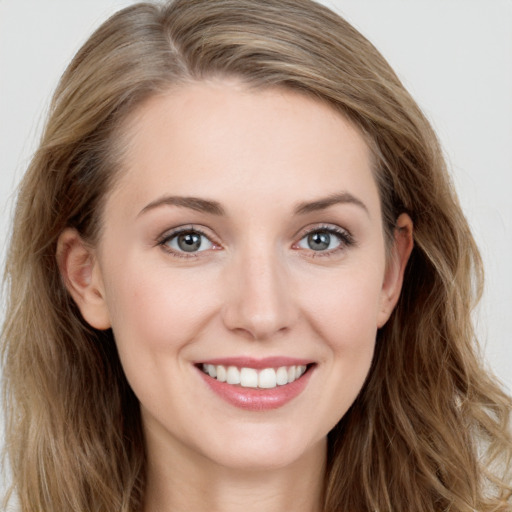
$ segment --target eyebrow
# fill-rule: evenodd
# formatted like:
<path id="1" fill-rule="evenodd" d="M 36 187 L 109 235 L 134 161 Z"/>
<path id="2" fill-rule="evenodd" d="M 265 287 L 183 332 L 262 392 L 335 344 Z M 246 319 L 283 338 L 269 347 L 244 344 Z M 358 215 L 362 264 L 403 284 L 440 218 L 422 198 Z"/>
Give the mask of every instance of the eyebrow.
<path id="1" fill-rule="evenodd" d="M 347 192 L 334 194 L 311 202 L 303 202 L 298 204 L 295 209 L 295 214 L 302 215 L 326 209 L 337 204 L 353 204 L 361 208 L 369 215 L 369 211 L 366 205 L 359 199 L 353 195 Z"/>
<path id="2" fill-rule="evenodd" d="M 225 211 L 219 203 L 215 201 L 203 199 L 195 197 L 171 196 L 164 196 L 153 201 L 147 205 L 139 212 L 138 216 L 156 208 L 166 205 L 182 207 L 214 215 L 225 215 Z"/>
<path id="3" fill-rule="evenodd" d="M 138 216 L 156 208 L 166 205 L 182 207 L 209 214 L 221 216 L 226 214 L 219 202 L 195 197 L 173 196 L 163 196 L 148 204 L 139 212 Z M 360 207 L 369 215 L 369 210 L 363 202 L 348 192 L 337 193 L 323 198 L 308 202 L 301 202 L 295 208 L 294 213 L 297 215 L 303 215 L 314 212 L 324 210 L 336 204 L 353 204 Z"/>

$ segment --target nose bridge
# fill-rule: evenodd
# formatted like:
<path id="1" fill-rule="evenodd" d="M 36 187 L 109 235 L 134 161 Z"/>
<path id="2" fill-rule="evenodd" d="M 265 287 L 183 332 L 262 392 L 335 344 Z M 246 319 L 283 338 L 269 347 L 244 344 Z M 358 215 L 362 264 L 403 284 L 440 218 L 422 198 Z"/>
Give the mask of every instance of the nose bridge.
<path id="1" fill-rule="evenodd" d="M 263 243 L 249 244 L 237 254 L 230 269 L 228 297 L 225 305 L 224 318 L 226 325 L 229 329 L 243 331 L 255 339 L 264 339 L 290 327 L 296 318 L 295 306 L 292 299 L 288 271 L 281 255 L 277 249 L 268 243 Z"/>

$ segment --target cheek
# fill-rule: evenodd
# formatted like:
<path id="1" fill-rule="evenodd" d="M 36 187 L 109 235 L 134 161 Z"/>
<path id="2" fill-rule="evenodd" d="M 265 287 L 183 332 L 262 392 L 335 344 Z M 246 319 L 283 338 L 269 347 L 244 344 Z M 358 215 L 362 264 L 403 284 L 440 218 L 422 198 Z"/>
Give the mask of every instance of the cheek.
<path id="1" fill-rule="evenodd" d="M 312 400 L 329 421 L 331 429 L 347 411 L 358 395 L 366 379 L 373 358 L 377 329 L 377 321 L 380 303 L 381 277 L 380 270 L 372 273 L 371 269 L 361 272 L 340 272 L 336 278 L 325 282 L 323 287 L 317 286 L 310 290 L 308 302 L 302 310 L 307 311 L 309 323 L 315 330 L 315 335 L 322 347 L 324 373 L 318 374 L 325 380 L 319 388 L 318 393 Z"/>
<path id="2" fill-rule="evenodd" d="M 106 288 L 113 333 L 123 369 L 127 379 L 141 403 L 155 415 L 165 417 L 167 409 L 187 411 L 191 403 L 183 402 L 181 395 L 186 396 L 186 389 L 182 388 L 183 377 L 191 370 L 186 365 L 188 351 L 195 345 L 215 309 L 215 293 L 208 288 L 203 290 L 205 277 L 194 273 L 173 272 L 168 268 L 158 268 L 150 265 L 136 264 L 126 260 L 110 270 Z"/>
<path id="3" fill-rule="evenodd" d="M 323 283 L 311 288 L 308 294 L 302 293 L 302 297 L 307 297 L 307 304 L 303 309 L 308 312 L 310 322 L 322 336 L 333 352 L 346 351 L 352 351 L 356 354 L 369 344 L 373 345 L 379 316 L 382 286 L 380 272 L 364 271 L 358 272 L 341 272 L 336 276 L 332 276 Z"/>
<path id="4" fill-rule="evenodd" d="M 210 314 L 216 297 L 209 287 L 204 288 L 204 279 L 196 272 L 174 272 L 164 268 L 157 269 L 148 265 L 136 264 L 125 261 L 109 272 L 110 279 L 106 286 L 108 307 L 111 317 L 112 326 L 120 351 L 125 347 L 140 353 L 144 351 L 156 354 L 179 349 L 194 337 Z"/>

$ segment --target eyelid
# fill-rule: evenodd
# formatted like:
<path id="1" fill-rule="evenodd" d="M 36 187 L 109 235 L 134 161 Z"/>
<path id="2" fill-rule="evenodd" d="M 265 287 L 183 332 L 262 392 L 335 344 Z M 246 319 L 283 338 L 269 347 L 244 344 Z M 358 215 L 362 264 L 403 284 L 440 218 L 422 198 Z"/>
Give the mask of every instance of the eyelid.
<path id="1" fill-rule="evenodd" d="M 189 258 L 196 258 L 203 255 L 202 253 L 212 250 L 218 250 L 222 248 L 212 235 L 206 233 L 202 227 L 192 224 L 188 224 L 165 230 L 156 240 L 156 245 L 159 246 L 168 253 L 176 257 Z M 188 253 L 185 251 L 179 251 L 167 245 L 169 241 L 183 233 L 189 233 L 191 232 L 196 233 L 206 238 L 211 243 L 213 247 L 209 249 L 200 251 L 195 251 Z"/>
<path id="2" fill-rule="evenodd" d="M 343 251 L 352 246 L 356 245 L 354 238 L 350 231 L 335 224 L 322 223 L 308 226 L 300 230 L 295 237 L 296 242 L 293 243 L 292 249 L 298 250 L 309 253 L 308 256 L 316 257 L 329 256 Z M 172 255 L 177 257 L 188 258 L 196 258 L 202 256 L 210 251 L 222 249 L 222 245 L 210 234 L 201 226 L 193 224 L 186 224 L 169 229 L 163 232 L 156 240 L 156 245 L 161 246 L 163 250 Z M 205 250 L 189 252 L 175 250 L 166 244 L 173 238 L 187 232 L 193 232 L 205 237 L 214 247 Z M 306 249 L 298 246 L 299 242 L 312 233 L 323 231 L 336 236 L 340 242 L 338 247 L 322 251 L 316 251 L 312 249 Z"/>
<path id="3" fill-rule="evenodd" d="M 323 223 L 309 226 L 300 230 L 296 237 L 297 241 L 293 244 L 292 248 L 310 253 L 314 257 L 328 256 L 347 249 L 349 247 L 356 245 L 356 242 L 351 232 L 346 229 L 334 224 L 329 224 Z M 326 232 L 330 234 L 334 234 L 340 241 L 340 245 L 333 249 L 322 251 L 315 251 L 312 249 L 303 249 L 297 245 L 306 237 L 315 232 Z"/>

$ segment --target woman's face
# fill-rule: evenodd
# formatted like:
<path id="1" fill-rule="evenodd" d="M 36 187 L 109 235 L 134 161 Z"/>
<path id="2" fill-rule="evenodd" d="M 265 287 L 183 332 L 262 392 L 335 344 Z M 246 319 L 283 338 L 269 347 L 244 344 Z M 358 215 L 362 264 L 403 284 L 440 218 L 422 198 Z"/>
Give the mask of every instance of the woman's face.
<path id="1" fill-rule="evenodd" d="M 94 289 L 95 309 L 77 300 L 86 319 L 97 328 L 112 327 L 125 373 L 141 404 L 142 418 L 149 448 L 164 453 L 180 453 L 233 468 L 283 467 L 316 450 L 325 450 L 326 435 L 350 407 L 363 385 L 371 363 L 377 328 L 385 323 L 399 294 L 404 256 L 387 265 L 378 190 L 372 174 L 369 151 L 359 131 L 331 108 L 297 93 L 279 89 L 250 91 L 236 82 L 218 81 L 188 85 L 147 101 L 130 119 L 127 129 L 128 150 L 121 175 L 105 204 L 103 229 L 86 285 Z"/>

